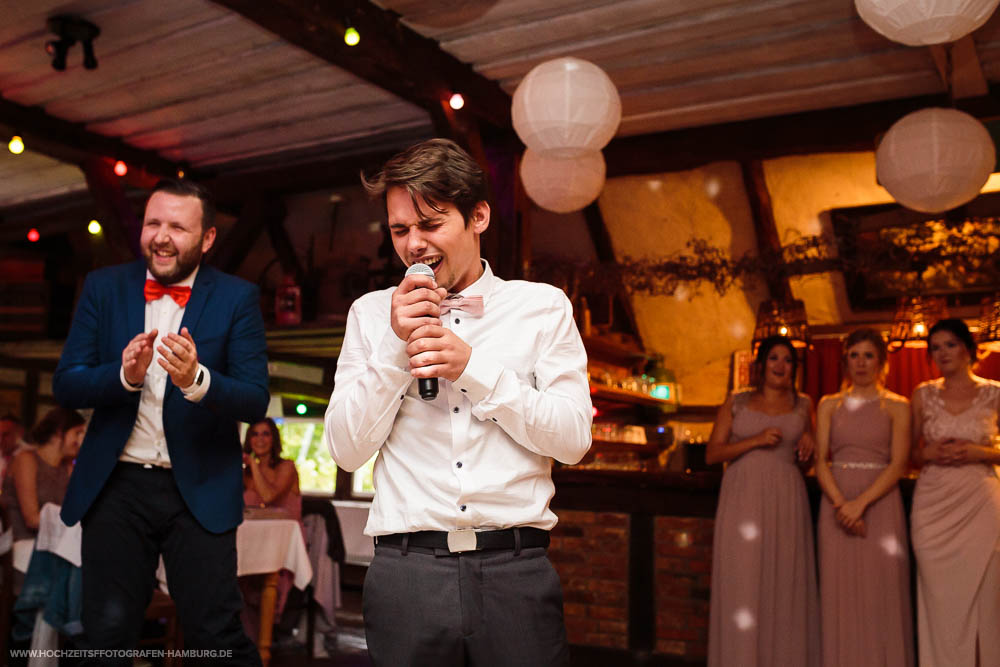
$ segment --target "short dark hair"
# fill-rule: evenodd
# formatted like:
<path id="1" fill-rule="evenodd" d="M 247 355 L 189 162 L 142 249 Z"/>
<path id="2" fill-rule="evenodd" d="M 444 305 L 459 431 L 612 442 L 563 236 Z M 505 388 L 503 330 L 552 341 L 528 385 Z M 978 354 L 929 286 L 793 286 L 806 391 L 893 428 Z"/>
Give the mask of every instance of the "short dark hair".
<path id="1" fill-rule="evenodd" d="M 253 428 L 259 424 L 263 423 L 267 425 L 272 437 L 271 450 L 271 460 L 270 464 L 272 468 L 277 467 L 281 460 L 282 445 L 280 433 L 275 422 L 272 418 L 269 417 L 251 424 L 246 431 L 243 451 L 248 454 L 252 453 L 252 449 L 250 445 L 250 435 Z"/>
<path id="2" fill-rule="evenodd" d="M 48 412 L 31 430 L 27 438 L 28 442 L 38 445 L 44 445 L 54 436 L 64 434 L 69 430 L 86 423 L 84 419 L 76 410 L 60 407 L 55 407 Z"/>
<path id="3" fill-rule="evenodd" d="M 485 173 L 470 155 L 453 141 L 447 139 L 435 138 L 417 144 L 394 156 L 387 161 L 380 172 L 370 179 L 361 174 L 362 183 L 369 195 L 385 197 L 389 188 L 398 187 L 405 189 L 409 194 L 417 212 L 424 218 L 417 196 L 424 199 L 433 210 L 440 213 L 444 210 L 438 204 L 445 202 L 453 204 L 461 214 L 467 227 L 476 204 L 488 201 L 488 191 Z"/>
<path id="4" fill-rule="evenodd" d="M 932 336 L 936 333 L 943 331 L 951 333 L 962 342 L 968 351 L 973 364 L 977 358 L 977 345 L 966 323 L 961 318 L 946 318 L 939 321 L 932 326 L 929 331 L 926 339 L 928 347 L 928 355 L 930 355 L 930 341 Z"/>
<path id="5" fill-rule="evenodd" d="M 197 198 L 201 202 L 202 212 L 202 232 L 206 231 L 215 226 L 216 208 L 214 197 L 206 187 L 187 179 L 165 178 L 157 182 L 150 193 L 147 203 L 152 196 L 158 192 L 180 196 L 188 196 Z"/>
<path id="6" fill-rule="evenodd" d="M 765 375 L 764 370 L 768 356 L 773 349 L 780 345 L 786 346 L 790 351 L 792 370 L 791 374 L 792 378 L 792 388 L 794 392 L 797 375 L 797 368 L 798 360 L 795 348 L 791 339 L 785 336 L 777 335 L 766 337 L 759 345 L 754 363 L 756 374 L 756 386 L 758 390 L 762 389 Z"/>

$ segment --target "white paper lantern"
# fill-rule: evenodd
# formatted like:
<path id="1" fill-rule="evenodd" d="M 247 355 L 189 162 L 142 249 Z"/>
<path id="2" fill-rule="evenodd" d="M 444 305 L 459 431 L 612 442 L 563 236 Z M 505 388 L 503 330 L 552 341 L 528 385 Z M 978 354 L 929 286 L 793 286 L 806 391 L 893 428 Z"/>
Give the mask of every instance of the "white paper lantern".
<path id="1" fill-rule="evenodd" d="M 520 165 L 520 174 L 526 193 L 537 204 L 543 208 L 559 213 L 566 213 L 582 209 L 596 199 L 602 190 L 605 180 L 606 166 L 602 153 L 598 151 L 588 151 L 576 157 L 557 157 L 547 153 L 540 153 L 529 148 L 525 152 Z"/>
<path id="2" fill-rule="evenodd" d="M 977 29 L 985 23 L 999 4 L 1000 0 L 855 0 L 856 9 L 861 18 L 873 29 L 891 40 L 912 46 L 921 46 L 955 41 Z"/>
<path id="3" fill-rule="evenodd" d="M 617 90 L 607 74 L 593 63 L 573 57 L 564 57 L 542 63 L 533 68 L 518 85 L 512 100 L 512 122 L 517 133 L 526 146 L 533 150 L 567 157 L 603 148 L 616 133 L 621 117 L 621 105 Z"/>
<path id="4" fill-rule="evenodd" d="M 993 170 L 996 160 L 994 144 L 985 126 L 970 115 L 954 109 L 930 108 L 909 114 L 895 123 L 885 135 L 876 152 L 876 167 L 878 180 L 900 204 L 916 211 L 935 213 L 955 208 L 975 198 Z"/>

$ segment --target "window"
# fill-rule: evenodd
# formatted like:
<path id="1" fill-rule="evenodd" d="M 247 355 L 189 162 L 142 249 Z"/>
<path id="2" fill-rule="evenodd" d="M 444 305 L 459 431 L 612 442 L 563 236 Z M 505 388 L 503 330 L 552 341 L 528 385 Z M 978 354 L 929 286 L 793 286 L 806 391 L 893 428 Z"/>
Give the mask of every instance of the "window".
<path id="1" fill-rule="evenodd" d="M 352 495 L 357 496 L 365 496 L 370 497 L 374 495 L 373 474 L 373 470 L 378 454 L 376 451 L 376 454 L 357 470 L 353 473 L 352 484 Z"/>
<path id="2" fill-rule="evenodd" d="M 336 487 L 337 467 L 326 448 L 323 438 L 323 419 L 297 418 L 275 419 L 282 439 L 282 456 L 291 460 L 295 463 L 298 472 L 300 489 L 304 493 L 333 494 Z"/>

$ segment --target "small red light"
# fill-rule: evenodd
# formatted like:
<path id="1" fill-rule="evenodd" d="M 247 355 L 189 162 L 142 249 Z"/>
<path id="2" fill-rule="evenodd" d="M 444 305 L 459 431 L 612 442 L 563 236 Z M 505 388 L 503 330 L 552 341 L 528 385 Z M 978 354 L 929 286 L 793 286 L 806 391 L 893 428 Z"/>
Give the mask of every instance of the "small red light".
<path id="1" fill-rule="evenodd" d="M 593 417 L 597 417 L 599 415 L 599 411 L 598 408 L 594 407 L 592 407 L 592 415 Z"/>
<path id="2" fill-rule="evenodd" d="M 40 237 L 38 230 L 33 228 L 28 231 L 27 235 L 27 239 L 31 242 L 37 242 Z"/>
<path id="3" fill-rule="evenodd" d="M 120 160 L 115 163 L 114 168 L 114 172 L 117 176 L 122 177 L 126 175 L 128 168 L 125 162 Z"/>

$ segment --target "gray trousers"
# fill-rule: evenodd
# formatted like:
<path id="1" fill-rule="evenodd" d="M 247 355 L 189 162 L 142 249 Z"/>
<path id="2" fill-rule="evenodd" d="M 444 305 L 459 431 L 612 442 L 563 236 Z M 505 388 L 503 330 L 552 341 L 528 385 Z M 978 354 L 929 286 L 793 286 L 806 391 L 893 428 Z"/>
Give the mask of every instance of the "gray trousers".
<path id="1" fill-rule="evenodd" d="M 513 551 L 488 551 L 438 556 L 425 549 L 403 551 L 398 546 L 378 545 L 364 582 L 363 608 L 369 654 L 376 667 L 516 667 L 548 667 L 568 664 L 560 580 L 542 548 L 523 549 L 516 556 Z"/>

